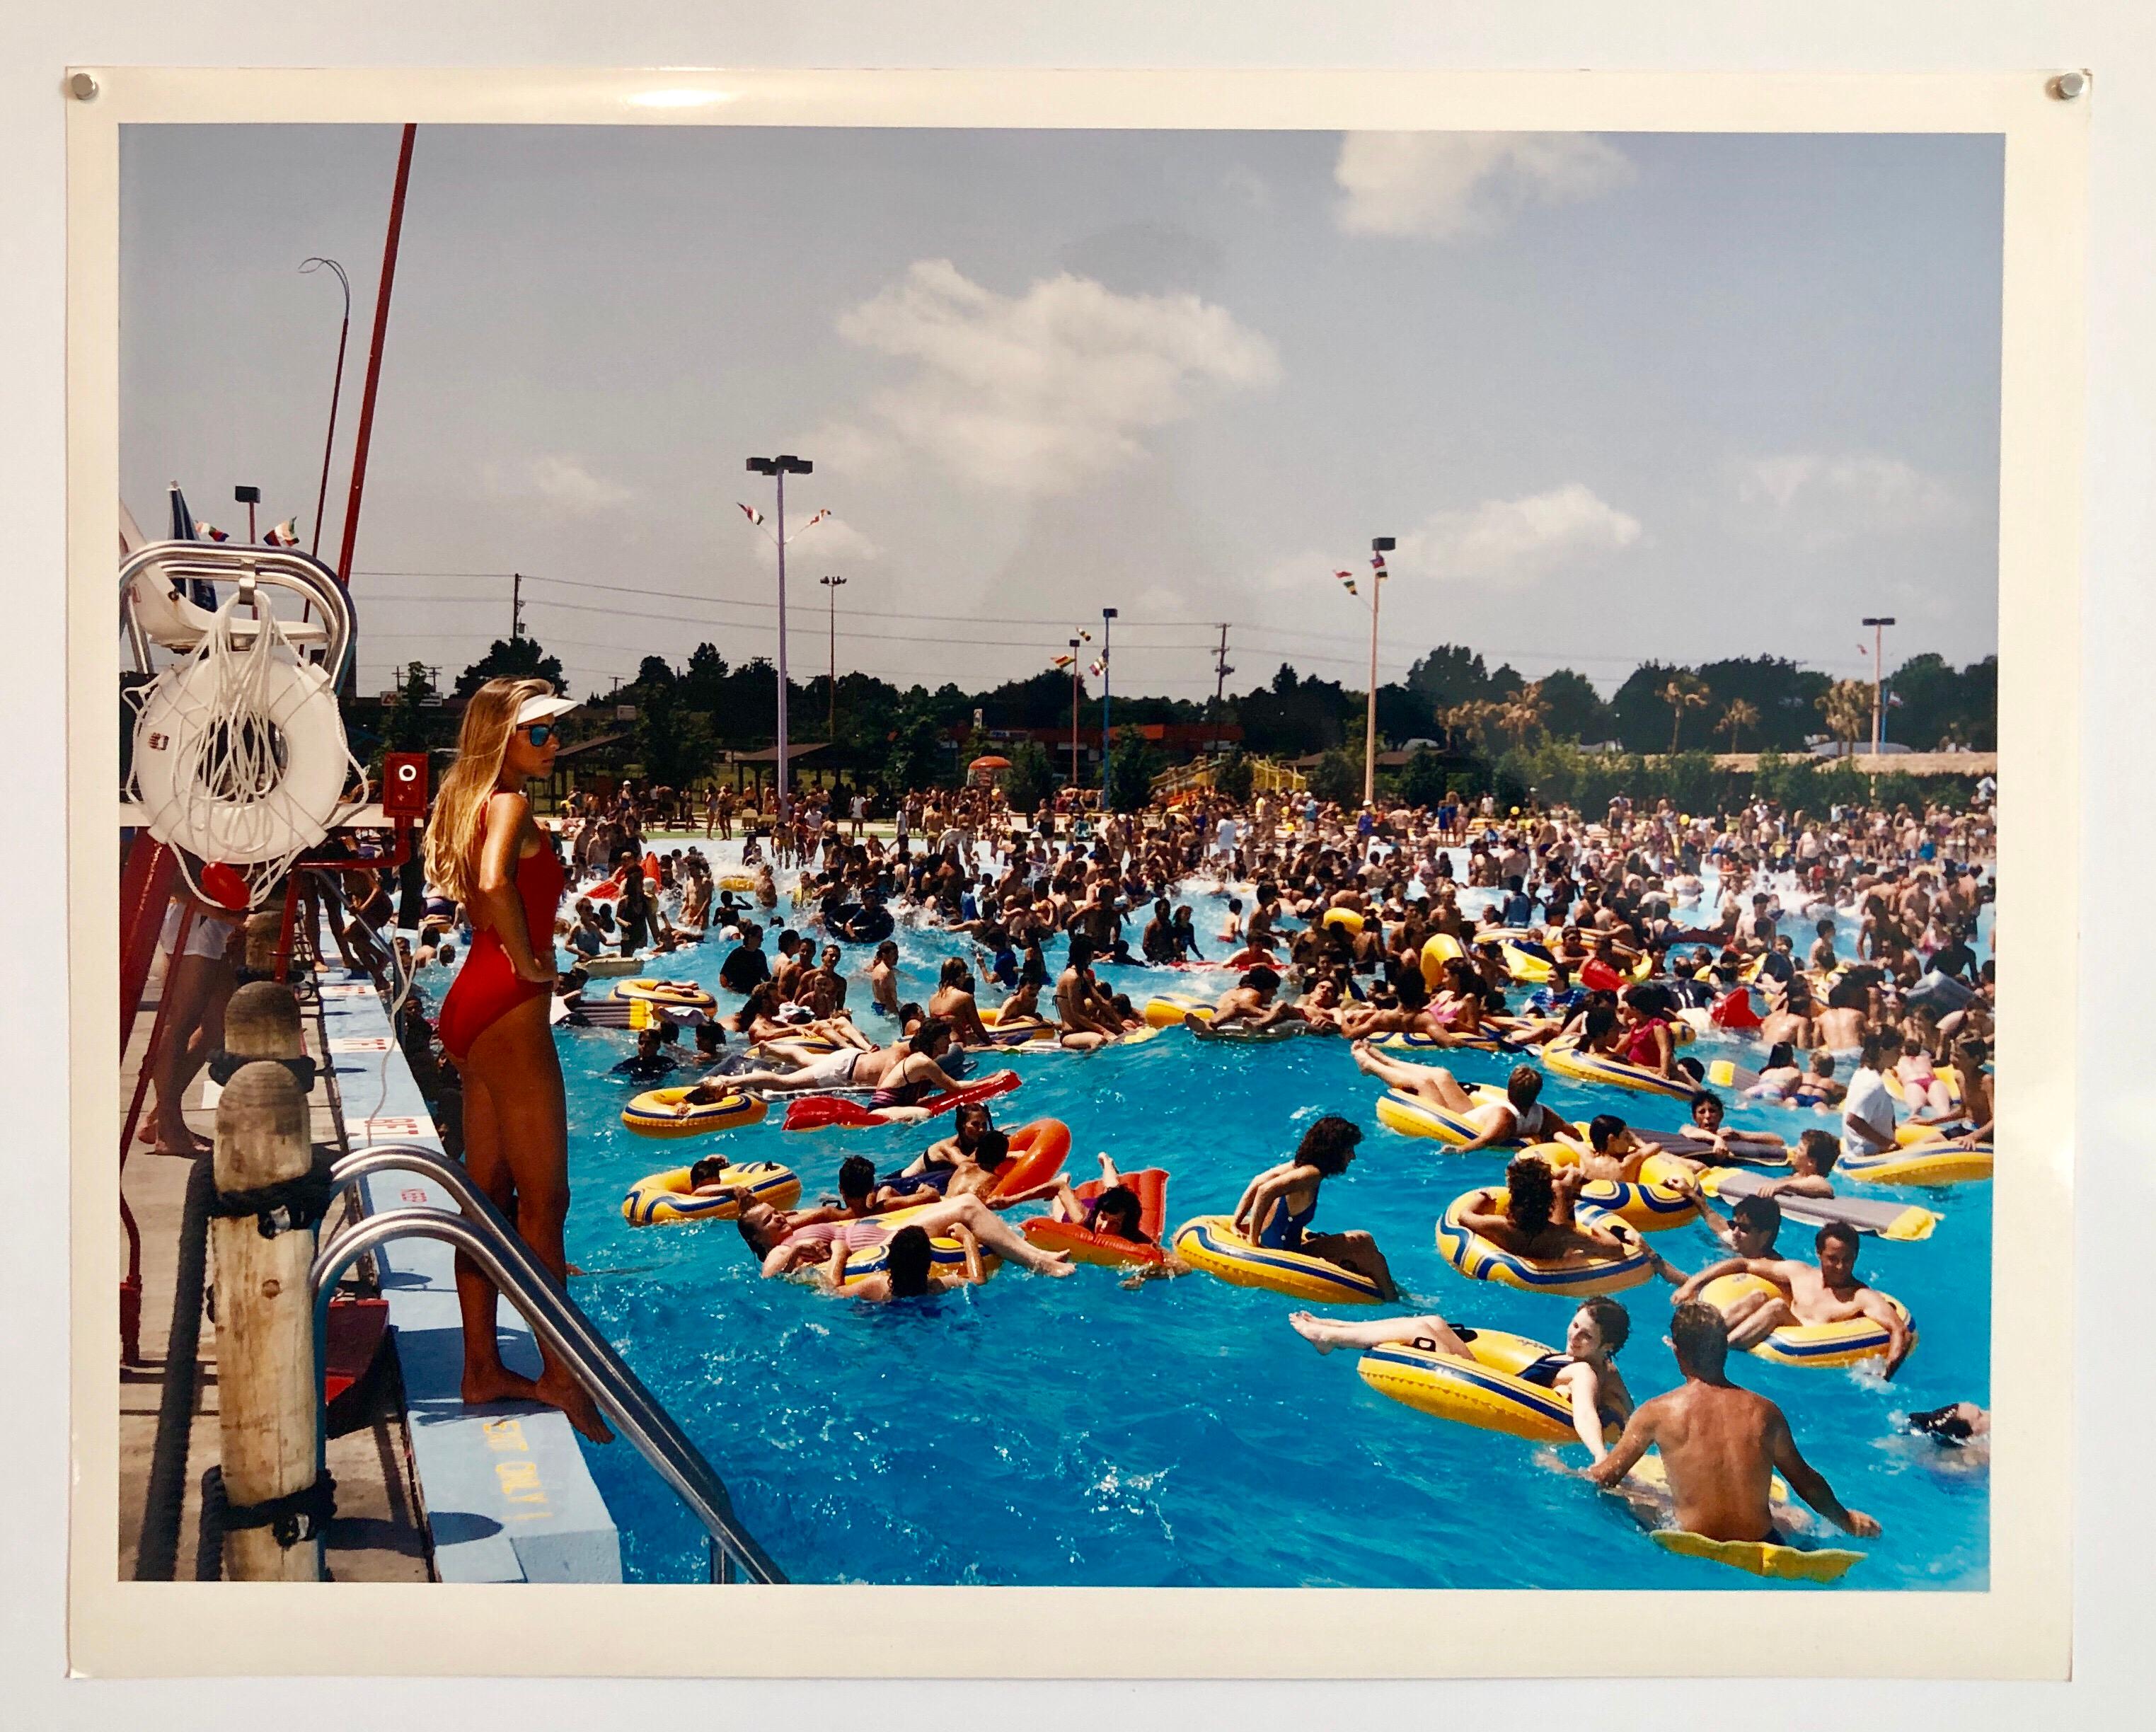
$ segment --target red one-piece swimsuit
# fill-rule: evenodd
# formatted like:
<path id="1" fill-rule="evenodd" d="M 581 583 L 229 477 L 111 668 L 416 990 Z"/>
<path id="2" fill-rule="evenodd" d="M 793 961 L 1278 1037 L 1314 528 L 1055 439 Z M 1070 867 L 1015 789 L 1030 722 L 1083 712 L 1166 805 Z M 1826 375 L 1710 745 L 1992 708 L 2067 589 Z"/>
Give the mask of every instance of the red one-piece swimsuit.
<path id="1" fill-rule="evenodd" d="M 497 931 L 490 928 L 477 932 L 462 968 L 443 1000 L 436 1029 L 450 1058 L 461 1066 L 476 1038 L 500 1017 L 525 1001 L 551 993 L 550 983 L 524 981 L 516 973 Z M 515 861 L 514 877 L 534 956 L 550 960 L 554 956 L 554 923 L 567 878 L 554 850 L 544 846 L 535 854 Z"/>

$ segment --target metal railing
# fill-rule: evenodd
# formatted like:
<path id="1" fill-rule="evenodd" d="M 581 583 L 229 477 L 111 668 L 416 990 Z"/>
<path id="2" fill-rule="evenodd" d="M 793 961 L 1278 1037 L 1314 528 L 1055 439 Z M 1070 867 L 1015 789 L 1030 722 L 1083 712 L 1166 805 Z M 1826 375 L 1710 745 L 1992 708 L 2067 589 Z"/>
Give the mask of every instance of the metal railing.
<path id="1" fill-rule="evenodd" d="M 167 541 L 146 544 L 121 561 L 118 576 L 122 614 L 139 673 L 152 671 L 150 638 L 136 615 L 133 585 L 144 574 L 181 585 L 192 581 L 237 582 L 245 579 L 298 594 L 308 608 L 320 610 L 326 633 L 323 664 L 333 688 L 342 685 L 353 648 L 356 617 L 351 598 L 334 572 L 318 561 L 295 550 L 251 544 Z"/>
<path id="2" fill-rule="evenodd" d="M 710 1535 L 712 1581 L 784 1583 L 787 1577 L 737 1520 L 722 1480 L 678 1424 L 576 1305 L 557 1277 L 536 1258 L 461 1166 L 421 1145 L 375 1144 L 339 1159 L 331 1168 L 332 1182 L 340 1189 L 374 1171 L 419 1171 L 449 1191 L 463 1213 L 424 1207 L 396 1209 L 367 1217 L 320 1248 L 312 1271 L 318 1342 L 326 1330 L 327 1301 L 339 1276 L 362 1254 L 395 1238 L 421 1236 L 446 1243 L 470 1257 L 526 1319 L 542 1340 L 629 1441 L 680 1496 Z"/>

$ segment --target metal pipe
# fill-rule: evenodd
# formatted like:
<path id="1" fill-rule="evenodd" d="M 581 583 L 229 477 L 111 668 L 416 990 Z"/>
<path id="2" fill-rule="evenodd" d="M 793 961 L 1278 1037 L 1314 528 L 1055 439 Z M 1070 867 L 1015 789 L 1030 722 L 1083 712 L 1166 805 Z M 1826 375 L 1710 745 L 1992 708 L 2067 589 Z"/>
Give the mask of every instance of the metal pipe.
<path id="1" fill-rule="evenodd" d="M 334 684 L 341 684 L 352 657 L 355 610 L 343 588 L 326 566 L 297 550 L 202 542 L 167 541 L 146 544 L 122 561 L 119 573 L 119 589 L 126 617 L 135 622 L 131 591 L 136 578 L 150 567 L 157 566 L 167 579 L 237 582 L 244 576 L 291 590 L 322 611 L 329 634 L 323 663 Z"/>
<path id="2" fill-rule="evenodd" d="M 407 122 L 403 130 L 379 289 L 374 310 L 373 326 L 355 448 L 353 468 L 342 531 L 341 551 L 336 571 L 340 582 L 348 587 L 351 578 L 385 338 L 417 126 Z"/>
<path id="3" fill-rule="evenodd" d="M 418 1171 L 440 1184 L 467 1213 L 462 1217 L 434 1208 L 399 1209 L 367 1218 L 322 1248 L 312 1271 L 319 1330 L 326 1328 L 327 1296 L 341 1271 L 365 1250 L 406 1235 L 439 1238 L 469 1254 L 519 1309 L 622 1432 L 690 1508 L 721 1550 L 752 1581 L 783 1582 L 786 1577 L 736 1519 L 723 1482 L 663 1407 L 583 1314 L 552 1271 L 539 1262 L 461 1166 L 421 1145 L 380 1143 L 346 1156 L 332 1165 L 331 1181 L 340 1188 L 378 1170 Z"/>
<path id="4" fill-rule="evenodd" d="M 313 268 L 326 267 L 335 273 L 342 290 L 343 309 L 324 454 L 319 482 L 317 506 L 310 552 L 318 558 L 326 503 L 327 479 L 331 459 L 350 323 L 351 294 L 348 277 L 341 264 L 333 259 L 316 256 L 304 261 L 300 268 L 300 274 L 311 274 Z"/>

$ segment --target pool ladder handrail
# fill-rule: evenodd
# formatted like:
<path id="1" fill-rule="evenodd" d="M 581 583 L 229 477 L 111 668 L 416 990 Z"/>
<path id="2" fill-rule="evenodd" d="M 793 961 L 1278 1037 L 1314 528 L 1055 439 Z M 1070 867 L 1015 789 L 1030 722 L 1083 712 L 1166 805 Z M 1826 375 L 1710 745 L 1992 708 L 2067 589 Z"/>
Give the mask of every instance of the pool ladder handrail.
<path id="1" fill-rule="evenodd" d="M 377 1171 L 418 1171 L 449 1191 L 462 1213 L 426 1206 L 390 1210 L 367 1217 L 320 1248 L 311 1273 L 318 1343 L 326 1330 L 328 1301 L 338 1278 L 359 1256 L 394 1238 L 416 1237 L 439 1239 L 470 1256 L 520 1310 L 554 1355 L 691 1511 L 710 1535 L 711 1581 L 781 1584 L 788 1579 L 738 1520 L 722 1480 L 679 1425 L 574 1303 L 560 1280 L 537 1258 L 460 1166 L 420 1144 L 377 1143 L 342 1156 L 331 1166 L 331 1184 L 337 1191 Z"/>

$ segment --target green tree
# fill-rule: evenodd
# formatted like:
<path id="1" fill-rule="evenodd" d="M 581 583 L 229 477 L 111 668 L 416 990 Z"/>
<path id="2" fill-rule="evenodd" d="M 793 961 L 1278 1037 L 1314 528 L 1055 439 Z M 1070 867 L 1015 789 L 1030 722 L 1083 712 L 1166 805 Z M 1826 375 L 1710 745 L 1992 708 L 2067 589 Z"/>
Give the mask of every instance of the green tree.
<path id="1" fill-rule="evenodd" d="M 1414 748 L 1402 773 L 1399 786 L 1399 797 L 1410 806 L 1428 809 L 1441 803 L 1446 787 L 1445 773 L 1439 756 L 1426 747 Z"/>
<path id="2" fill-rule="evenodd" d="M 1346 805 L 1360 802 L 1363 771 L 1359 752 L 1353 754 L 1337 747 L 1326 751 L 1309 774 L 1309 788 L 1320 800 Z"/>
<path id="3" fill-rule="evenodd" d="M 426 700 L 434 694 L 425 664 L 415 660 L 408 664 L 398 685 L 396 699 L 383 721 L 384 749 L 393 751 L 421 751 L 429 749 L 429 739 Z"/>
<path id="4" fill-rule="evenodd" d="M 1005 777 L 1006 797 L 1014 812 L 1030 812 L 1054 794 L 1058 785 L 1054 763 L 1047 751 L 1038 741 L 1029 740 L 1019 742 L 1011 752 L 1011 767 Z"/>
<path id="5" fill-rule="evenodd" d="M 1846 757 L 1856 741 L 1867 739 L 1871 725 L 1872 690 L 1869 684 L 1860 679 L 1846 679 L 1835 682 L 1817 701 L 1829 732 L 1842 745 L 1842 755 Z"/>
<path id="6" fill-rule="evenodd" d="M 898 792 L 933 786 L 943 779 L 946 763 L 945 739 L 933 709 L 926 694 L 917 688 L 906 698 L 894 717 L 885 756 L 885 776 L 890 791 Z"/>
<path id="7" fill-rule="evenodd" d="M 491 679 L 536 678 L 547 679 L 559 688 L 562 680 L 562 668 L 558 658 L 546 653 L 536 640 L 526 634 L 507 640 L 495 640 L 485 655 L 465 668 L 458 678 L 454 691 L 459 698 L 467 698 Z"/>
<path id="8" fill-rule="evenodd" d="M 709 714 L 721 709 L 729 667 L 715 645 L 707 641 L 699 643 L 690 656 L 679 683 L 683 700 L 690 709 Z"/>
<path id="9" fill-rule="evenodd" d="M 647 686 L 639 707 L 635 730 L 638 753 L 647 781 L 681 789 L 711 772 L 716 755 L 714 740 L 706 720 L 685 709 L 670 676 L 666 681 Z"/>
<path id="10" fill-rule="evenodd" d="M 1679 669 L 1664 686 L 1660 694 L 1661 701 L 1671 710 L 1673 722 L 1669 752 L 1674 756 L 1678 751 L 1682 720 L 1687 709 L 1705 708 L 1712 694 L 1697 676 Z"/>
<path id="11" fill-rule="evenodd" d="M 1255 782 L 1255 771 L 1251 760 L 1238 748 L 1230 753 L 1217 769 L 1214 779 L 1214 788 L 1237 804 L 1247 804 L 1251 797 Z"/>
<path id="12" fill-rule="evenodd" d="M 1591 681 L 1574 670 L 1559 668 L 1538 682 L 1537 692 L 1546 707 L 1543 725 L 1551 738 L 1596 743 L 1608 737 L 1610 724 L 1609 712 Z"/>
<path id="13" fill-rule="evenodd" d="M 1111 802 L 1113 810 L 1127 812 L 1142 810 L 1151 801 L 1152 780 L 1165 766 L 1165 759 L 1136 725 L 1115 729 L 1111 748 L 1110 763 Z"/>

